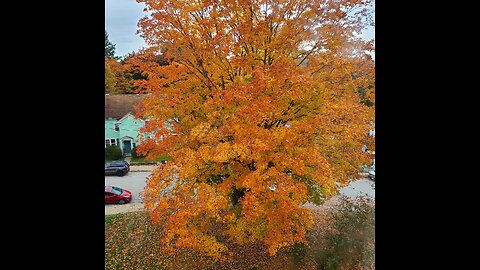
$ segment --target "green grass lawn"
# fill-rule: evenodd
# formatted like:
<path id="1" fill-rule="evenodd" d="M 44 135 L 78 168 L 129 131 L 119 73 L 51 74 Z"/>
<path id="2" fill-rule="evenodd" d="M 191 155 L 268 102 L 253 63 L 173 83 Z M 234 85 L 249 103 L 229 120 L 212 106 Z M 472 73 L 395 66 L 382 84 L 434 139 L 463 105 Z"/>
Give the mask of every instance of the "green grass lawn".
<path id="1" fill-rule="evenodd" d="M 105 159 L 105 163 L 110 162 L 115 160 L 113 160 Z M 120 160 L 124 160 L 123 156 L 121 159 L 116 159 L 115 161 Z"/>
<path id="2" fill-rule="evenodd" d="M 130 163 L 156 163 L 155 161 L 147 160 L 145 160 L 145 157 L 135 157 L 137 158 L 132 157 Z"/>
<path id="3" fill-rule="evenodd" d="M 165 161 L 165 160 L 167 161 L 171 159 L 166 156 L 162 156 L 154 160 L 149 160 L 144 157 L 131 157 L 131 159 L 130 163 L 134 163 L 132 164 L 139 163 L 149 163 L 154 164 L 158 162 Z M 114 160 L 105 159 L 105 163 L 112 161 Z M 116 160 L 125 160 L 125 158 L 123 157 L 119 159 Z"/>
<path id="4" fill-rule="evenodd" d="M 234 255 L 232 259 L 222 264 L 197 252 L 186 250 L 180 250 L 173 255 L 168 255 L 161 252 L 160 236 L 163 230 L 151 222 L 149 214 L 145 212 L 134 212 L 105 216 L 105 269 L 239 269 L 288 269 L 340 269 L 338 263 L 347 263 L 347 267 L 341 269 L 375 269 L 370 259 L 362 258 L 363 250 L 352 254 L 331 246 L 327 248 L 332 239 L 336 241 L 337 238 L 348 244 L 353 238 L 349 235 L 339 238 L 332 226 L 332 218 L 327 211 L 323 210 L 312 211 L 315 223 L 307 238 L 308 245 L 299 245 L 285 249 L 274 256 L 269 256 L 265 247 L 261 244 L 238 245 L 233 243 L 227 243 L 228 248 Z M 348 246 L 358 247 L 358 242 L 367 247 L 368 251 L 374 251 L 374 237 L 370 236 L 365 243 L 359 240 Z M 362 263 L 356 262 L 352 266 L 351 258 L 359 255 Z M 351 229 L 355 232 L 362 228 L 356 227 Z M 370 265 L 365 267 L 365 260 Z"/>
<path id="5" fill-rule="evenodd" d="M 170 160 L 170 158 L 166 156 L 162 156 L 154 160 L 150 160 L 145 158 L 146 157 L 132 157 L 130 163 L 150 163 L 154 164 L 158 162 L 166 161 Z"/>

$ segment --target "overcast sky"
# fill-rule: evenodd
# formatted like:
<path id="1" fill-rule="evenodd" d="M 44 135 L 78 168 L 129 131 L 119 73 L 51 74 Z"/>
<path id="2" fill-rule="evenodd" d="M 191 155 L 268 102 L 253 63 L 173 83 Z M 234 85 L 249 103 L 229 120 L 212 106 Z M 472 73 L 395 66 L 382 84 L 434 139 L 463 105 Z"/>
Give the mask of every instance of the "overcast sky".
<path id="1" fill-rule="evenodd" d="M 134 0 L 105 0 L 105 28 L 109 35 L 109 39 L 111 43 L 115 44 L 115 51 L 117 56 L 124 56 L 133 51 L 136 51 L 146 45 L 146 44 L 140 36 L 135 34 L 138 28 L 137 24 L 140 18 L 141 18 L 145 15 L 143 10 L 146 6 L 142 3 L 138 3 Z"/>
<path id="2" fill-rule="evenodd" d="M 115 44 L 115 51 L 117 56 L 124 56 L 133 51 L 137 51 L 142 47 L 147 45 L 140 36 L 136 35 L 136 32 L 138 28 L 137 24 L 140 18 L 145 16 L 143 10 L 146 6 L 142 3 L 138 3 L 134 0 L 105 0 L 105 28 L 109 35 L 109 39 L 111 43 Z M 373 39 L 375 35 L 374 27 L 370 27 L 361 35 L 367 39 Z"/>

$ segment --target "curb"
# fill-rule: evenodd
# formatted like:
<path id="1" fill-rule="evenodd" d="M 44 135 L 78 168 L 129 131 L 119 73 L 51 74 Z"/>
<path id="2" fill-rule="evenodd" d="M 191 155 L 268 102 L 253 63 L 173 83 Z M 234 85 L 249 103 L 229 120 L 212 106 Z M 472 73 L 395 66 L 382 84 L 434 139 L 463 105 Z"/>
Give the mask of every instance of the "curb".
<path id="1" fill-rule="evenodd" d="M 129 163 L 131 167 L 132 166 L 154 166 L 160 163 L 146 163 L 140 162 L 138 163 Z"/>
<path id="2" fill-rule="evenodd" d="M 152 171 L 158 166 L 157 164 L 139 165 L 135 164 L 131 164 L 130 167 L 130 172 L 148 172 Z"/>
<path id="3" fill-rule="evenodd" d="M 132 204 L 116 205 L 106 205 L 105 212 L 105 216 L 123 213 L 138 212 L 145 211 L 144 208 L 144 203 L 130 203 Z"/>

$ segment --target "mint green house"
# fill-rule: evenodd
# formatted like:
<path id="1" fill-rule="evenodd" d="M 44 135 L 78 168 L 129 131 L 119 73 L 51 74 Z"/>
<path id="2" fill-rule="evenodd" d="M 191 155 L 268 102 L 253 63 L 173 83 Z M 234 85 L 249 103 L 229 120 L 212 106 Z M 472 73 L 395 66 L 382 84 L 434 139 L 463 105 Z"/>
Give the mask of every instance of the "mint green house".
<path id="1" fill-rule="evenodd" d="M 112 145 L 119 146 L 122 150 L 124 156 L 130 156 L 132 148 L 139 145 L 139 131 L 145 124 L 145 120 L 136 118 L 135 116 L 135 105 L 144 97 L 141 95 L 132 95 L 105 95 L 105 147 Z"/>

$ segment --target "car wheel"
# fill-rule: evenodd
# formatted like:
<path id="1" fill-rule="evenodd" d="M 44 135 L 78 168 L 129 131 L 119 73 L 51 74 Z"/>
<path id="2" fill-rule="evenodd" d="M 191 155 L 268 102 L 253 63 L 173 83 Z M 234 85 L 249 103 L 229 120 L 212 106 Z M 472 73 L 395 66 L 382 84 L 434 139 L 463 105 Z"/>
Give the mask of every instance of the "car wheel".
<path id="1" fill-rule="evenodd" d="M 125 200 L 121 199 L 118 201 L 118 204 L 125 204 Z"/>
<path id="2" fill-rule="evenodd" d="M 123 171 L 119 170 L 116 172 L 117 177 L 118 176 L 123 176 L 125 173 Z"/>

